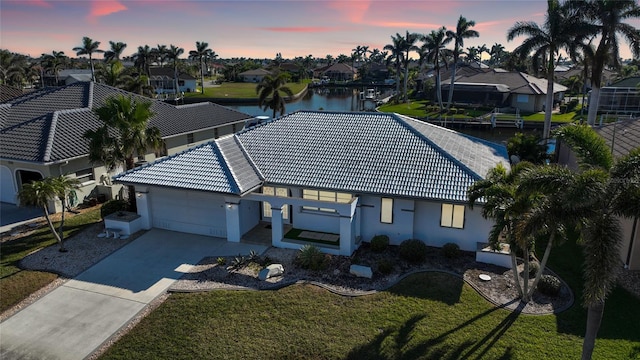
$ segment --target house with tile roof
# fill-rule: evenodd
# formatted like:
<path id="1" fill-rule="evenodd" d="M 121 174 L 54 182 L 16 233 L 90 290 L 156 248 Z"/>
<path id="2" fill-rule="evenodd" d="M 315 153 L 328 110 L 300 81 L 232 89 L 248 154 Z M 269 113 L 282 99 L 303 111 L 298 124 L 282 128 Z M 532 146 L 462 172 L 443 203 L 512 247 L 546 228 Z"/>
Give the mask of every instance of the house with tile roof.
<path id="1" fill-rule="evenodd" d="M 627 155 L 634 149 L 640 148 L 640 118 L 624 120 L 593 127 L 596 133 L 602 137 L 608 145 L 614 158 L 620 158 Z M 640 270 L 640 218 L 620 218 L 623 231 L 623 240 L 620 249 L 620 258 L 625 267 L 631 270 Z M 576 157 L 569 147 L 559 141 L 556 146 L 557 162 L 565 165 L 573 169 L 577 169 L 578 165 Z"/>
<path id="2" fill-rule="evenodd" d="M 105 103 L 105 99 L 118 95 L 131 96 L 135 101 L 152 101 L 151 109 L 154 114 L 149 124 L 158 128 L 165 142 L 165 148 L 146 156 L 145 161 L 153 161 L 158 157 L 174 154 L 208 141 L 241 130 L 246 120 L 251 120 L 252 116 L 212 103 L 204 103 L 176 106 L 157 100 L 150 99 L 109 86 L 92 82 L 81 82 L 61 87 L 48 88 L 32 92 L 0 104 L 0 201 L 17 204 L 17 193 L 23 184 L 46 177 L 69 174 L 81 179 L 83 186 L 77 194 L 79 201 L 102 192 L 107 198 L 113 197 L 121 186 L 112 187 L 109 180 L 111 176 L 103 166 L 91 164 L 88 159 L 88 140 L 82 136 L 88 129 L 96 129 L 102 124 L 93 110 Z"/>
<path id="3" fill-rule="evenodd" d="M 149 76 L 150 83 L 155 89 L 156 94 L 175 94 L 174 69 L 167 67 L 150 67 L 150 78 Z M 198 90 L 197 79 L 191 75 L 185 72 L 178 72 L 178 92 L 182 93 L 186 92 L 187 93 Z"/>
<path id="4" fill-rule="evenodd" d="M 267 75 L 271 75 L 273 73 L 265 69 L 260 68 L 258 69 L 254 69 L 245 71 L 238 74 L 239 80 L 240 78 L 242 82 L 252 82 L 257 83 L 261 82 L 263 78 Z"/>
<path id="5" fill-rule="evenodd" d="M 328 253 L 351 255 L 363 241 L 370 241 L 375 235 L 389 235 L 392 245 L 415 237 L 434 247 L 450 242 L 457 243 L 462 249 L 475 251 L 478 242 L 486 241 L 492 222 L 482 218 L 480 209 L 467 207 L 467 188 L 499 163 L 509 167 L 506 147 L 397 114 L 299 111 L 218 139 L 115 176 L 114 183 L 135 186 L 138 212 L 145 228 L 159 228 L 225 238 L 236 243 L 251 230 L 267 223 L 271 228 L 272 246 L 298 249 L 306 242 L 287 237 L 284 228 L 290 228 L 338 235 L 333 243 L 316 244 Z"/>
<path id="6" fill-rule="evenodd" d="M 598 112 L 602 114 L 606 114 L 627 115 L 636 116 L 640 115 L 640 76 L 634 76 L 619 80 L 607 86 L 601 88 L 598 106 Z"/>

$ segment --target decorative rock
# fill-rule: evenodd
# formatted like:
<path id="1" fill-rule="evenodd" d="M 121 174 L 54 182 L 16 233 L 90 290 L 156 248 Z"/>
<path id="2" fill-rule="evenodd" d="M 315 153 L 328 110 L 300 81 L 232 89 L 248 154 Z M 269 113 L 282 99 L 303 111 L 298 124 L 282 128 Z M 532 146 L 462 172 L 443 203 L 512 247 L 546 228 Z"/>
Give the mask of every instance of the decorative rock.
<path id="1" fill-rule="evenodd" d="M 479 277 L 482 281 L 490 281 L 491 279 L 491 277 L 489 275 L 485 274 L 480 274 Z"/>
<path id="2" fill-rule="evenodd" d="M 354 275 L 357 277 L 362 277 L 371 279 L 372 277 L 372 270 L 370 267 L 359 265 L 351 265 L 350 268 L 350 274 Z"/>
<path id="3" fill-rule="evenodd" d="M 265 280 L 269 278 L 282 275 L 284 273 L 284 269 L 283 265 L 279 264 L 271 264 L 266 267 L 266 268 L 261 270 L 258 276 L 260 280 L 264 281 Z"/>

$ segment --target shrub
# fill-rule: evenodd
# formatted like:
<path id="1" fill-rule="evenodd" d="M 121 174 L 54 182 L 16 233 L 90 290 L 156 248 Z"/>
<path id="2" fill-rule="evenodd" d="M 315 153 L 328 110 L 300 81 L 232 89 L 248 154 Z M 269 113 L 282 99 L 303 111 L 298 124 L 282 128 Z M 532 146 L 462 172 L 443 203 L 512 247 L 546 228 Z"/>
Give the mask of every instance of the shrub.
<path id="1" fill-rule="evenodd" d="M 320 270 L 324 268 L 324 261 L 325 257 L 319 249 L 319 248 L 313 245 L 304 245 L 300 250 L 297 256 L 296 261 L 302 268 L 312 270 Z"/>
<path id="2" fill-rule="evenodd" d="M 378 261 L 377 267 L 379 272 L 386 275 L 391 273 L 393 270 L 393 264 L 390 260 L 382 259 Z"/>
<path id="3" fill-rule="evenodd" d="M 425 243 L 420 240 L 416 239 L 404 240 L 400 245 L 399 253 L 402 258 L 410 262 L 416 263 L 423 262 L 426 257 L 427 247 Z"/>
<path id="4" fill-rule="evenodd" d="M 226 264 L 226 259 L 223 257 L 218 257 L 217 260 L 216 259 L 218 265 L 222 266 Z"/>
<path id="5" fill-rule="evenodd" d="M 256 262 L 257 264 L 260 260 L 260 257 L 258 253 L 256 251 L 252 250 L 251 249 L 248 257 L 248 261 L 252 262 Z"/>
<path id="6" fill-rule="evenodd" d="M 460 249 L 458 245 L 454 243 L 446 243 L 442 248 L 443 255 L 447 258 L 452 259 L 457 258 L 459 255 Z"/>
<path id="7" fill-rule="evenodd" d="M 536 261 L 530 261 L 529 266 L 529 278 L 534 278 L 537 274 L 540 269 L 540 264 Z"/>
<path id="8" fill-rule="evenodd" d="M 561 287 L 561 281 L 557 277 L 550 275 L 542 275 L 537 285 L 537 290 L 541 293 L 545 295 L 554 297 L 558 295 Z"/>
<path id="9" fill-rule="evenodd" d="M 227 268 L 230 270 L 235 270 L 239 269 L 245 265 L 246 261 L 245 257 L 240 255 L 238 255 L 232 260 L 231 265 Z"/>
<path id="10" fill-rule="evenodd" d="M 118 211 L 127 211 L 129 208 L 129 204 L 127 201 L 123 200 L 109 200 L 102 205 L 100 210 L 101 214 L 102 219 L 103 218 Z"/>
<path id="11" fill-rule="evenodd" d="M 384 235 L 378 235 L 373 237 L 371 241 L 371 247 L 372 251 L 380 253 L 387 249 L 388 246 L 390 241 L 388 236 Z"/>

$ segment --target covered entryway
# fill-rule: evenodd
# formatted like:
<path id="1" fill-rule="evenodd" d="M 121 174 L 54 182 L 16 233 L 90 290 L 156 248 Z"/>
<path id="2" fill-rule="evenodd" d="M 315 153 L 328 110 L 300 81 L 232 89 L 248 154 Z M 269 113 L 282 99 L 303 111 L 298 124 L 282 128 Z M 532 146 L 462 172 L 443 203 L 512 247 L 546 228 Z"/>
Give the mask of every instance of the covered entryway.
<path id="1" fill-rule="evenodd" d="M 152 212 L 151 217 L 153 227 L 163 229 L 195 234 L 222 237 L 227 237 L 226 213 L 225 208 L 225 198 L 221 195 L 196 191 L 152 188 L 149 193 Z"/>
<path id="2" fill-rule="evenodd" d="M 14 179 L 11 171 L 8 167 L 4 166 L 0 166 L 0 202 L 12 204 L 17 204 L 17 191 Z"/>

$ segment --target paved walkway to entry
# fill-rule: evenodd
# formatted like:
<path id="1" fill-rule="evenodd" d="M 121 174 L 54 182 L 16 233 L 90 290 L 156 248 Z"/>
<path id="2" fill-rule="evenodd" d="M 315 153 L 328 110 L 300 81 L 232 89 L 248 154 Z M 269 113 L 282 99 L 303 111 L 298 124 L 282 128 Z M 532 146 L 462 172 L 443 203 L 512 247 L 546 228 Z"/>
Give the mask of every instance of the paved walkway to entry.
<path id="1" fill-rule="evenodd" d="M 0 359 L 83 359 L 91 354 L 154 299 L 163 293 L 193 265 L 206 256 L 227 256 L 250 253 L 250 249 L 262 254 L 268 246 L 228 242 L 224 239 L 153 229 L 74 278 L 70 280 L 0 324 Z"/>

